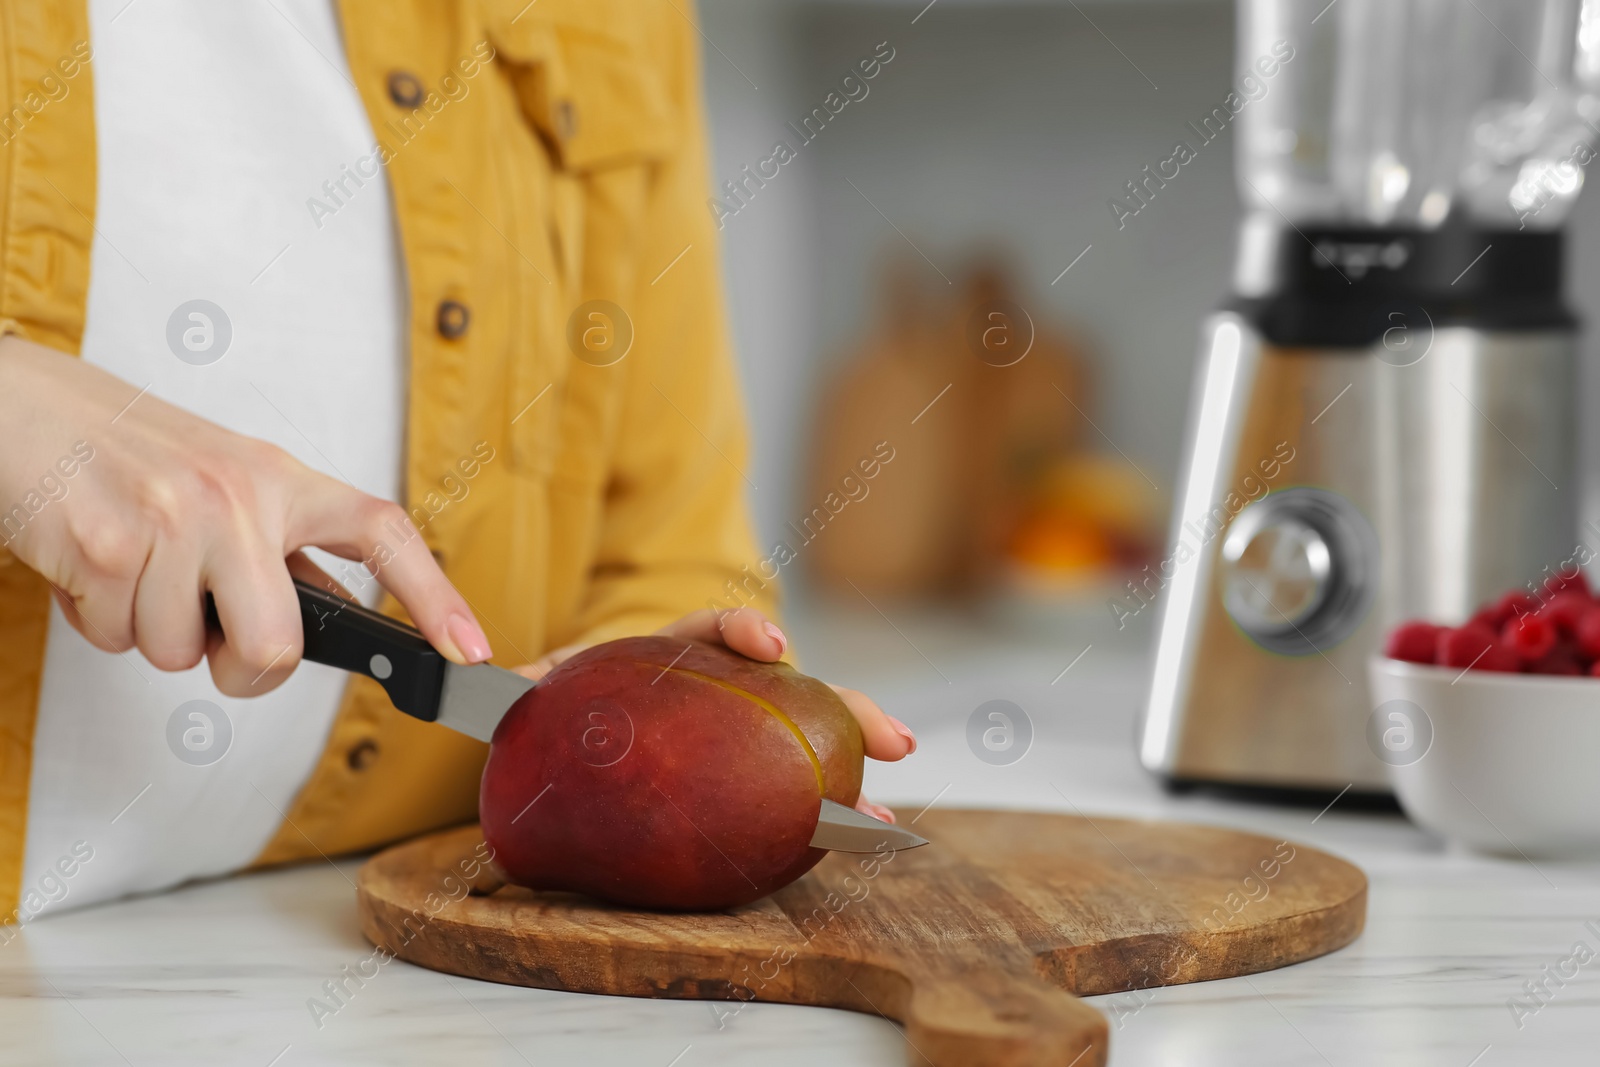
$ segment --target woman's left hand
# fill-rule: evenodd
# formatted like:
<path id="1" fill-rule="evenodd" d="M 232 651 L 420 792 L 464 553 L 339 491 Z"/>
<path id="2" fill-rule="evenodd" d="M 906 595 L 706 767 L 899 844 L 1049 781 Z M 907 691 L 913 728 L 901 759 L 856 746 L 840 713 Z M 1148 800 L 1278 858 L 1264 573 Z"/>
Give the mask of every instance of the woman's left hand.
<path id="1" fill-rule="evenodd" d="M 721 613 L 706 609 L 692 613 L 657 631 L 657 635 L 722 645 L 749 658 L 766 662 L 778 661 L 787 649 L 787 640 L 780 629 L 756 609 L 745 607 L 734 611 Z M 875 702 L 860 692 L 830 684 L 856 718 L 861 728 L 866 756 L 883 761 L 898 761 L 916 750 L 916 738 L 904 724 L 882 711 Z M 584 649 L 582 645 L 570 645 L 551 651 L 531 664 L 515 669 L 525 676 L 537 681 L 566 660 Z M 892 811 L 861 797 L 856 804 L 858 810 L 890 823 L 895 821 Z"/>

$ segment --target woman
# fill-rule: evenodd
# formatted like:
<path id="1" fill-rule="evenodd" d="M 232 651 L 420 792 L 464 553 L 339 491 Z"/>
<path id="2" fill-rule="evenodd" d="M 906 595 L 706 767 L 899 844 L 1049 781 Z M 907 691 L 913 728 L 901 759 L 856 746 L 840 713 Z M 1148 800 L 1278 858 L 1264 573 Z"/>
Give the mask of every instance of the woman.
<path id="1" fill-rule="evenodd" d="M 536 676 L 586 644 L 651 631 L 715 641 L 764 661 L 786 653 L 742 502 L 745 437 L 724 323 L 689 9 L 653 0 L 417 0 L 273 0 L 260 4 L 28 0 L 0 17 L 7 97 L 0 133 L 0 533 L 7 551 L 0 573 L 0 913 L 13 919 L 243 868 L 360 849 L 473 817 L 484 745 L 397 714 L 375 683 L 299 662 L 300 628 L 290 575 L 338 581 L 360 598 L 406 615 L 453 662 L 497 661 Z M 841 691 L 862 725 L 871 757 L 898 760 L 916 746 L 909 732 L 859 693 Z M 205 627 L 201 603 L 212 593 L 226 637 Z"/>

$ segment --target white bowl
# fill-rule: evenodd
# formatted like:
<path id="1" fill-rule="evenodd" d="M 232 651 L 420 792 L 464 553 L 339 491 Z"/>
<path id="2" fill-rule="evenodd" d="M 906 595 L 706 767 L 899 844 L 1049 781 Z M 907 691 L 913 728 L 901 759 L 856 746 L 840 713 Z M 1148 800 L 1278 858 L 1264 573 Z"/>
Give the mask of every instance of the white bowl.
<path id="1" fill-rule="evenodd" d="M 1523 858 L 1600 858 L 1600 678 L 1463 671 L 1374 657 L 1369 666 L 1374 708 L 1368 730 L 1368 742 L 1389 766 L 1389 778 L 1406 813 L 1425 828 L 1480 851 Z"/>

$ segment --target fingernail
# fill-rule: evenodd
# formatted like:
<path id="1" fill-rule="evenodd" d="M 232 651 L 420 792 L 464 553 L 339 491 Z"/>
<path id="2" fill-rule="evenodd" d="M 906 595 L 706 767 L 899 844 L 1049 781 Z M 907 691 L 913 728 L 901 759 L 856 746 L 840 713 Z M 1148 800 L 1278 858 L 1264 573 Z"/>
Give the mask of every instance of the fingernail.
<path id="1" fill-rule="evenodd" d="M 764 632 L 779 644 L 780 648 L 780 656 L 786 652 L 788 647 L 788 643 L 786 638 L 782 631 L 771 621 L 764 623 Z"/>
<path id="2" fill-rule="evenodd" d="M 891 716 L 885 716 L 895 731 L 907 740 L 909 747 L 907 751 L 907 755 L 914 753 L 917 748 L 917 741 L 911 730 L 902 722 Z"/>
<path id="3" fill-rule="evenodd" d="M 492 654 L 486 637 L 478 626 L 468 618 L 458 614 L 448 618 L 446 629 L 450 644 L 454 647 L 441 649 L 447 658 L 456 659 L 465 663 L 479 663 L 490 659 Z M 453 651 L 457 654 L 454 658 L 449 654 Z"/>
<path id="4" fill-rule="evenodd" d="M 897 821 L 894 812 L 885 806 L 874 804 L 873 806 L 877 815 L 880 820 L 893 825 Z"/>

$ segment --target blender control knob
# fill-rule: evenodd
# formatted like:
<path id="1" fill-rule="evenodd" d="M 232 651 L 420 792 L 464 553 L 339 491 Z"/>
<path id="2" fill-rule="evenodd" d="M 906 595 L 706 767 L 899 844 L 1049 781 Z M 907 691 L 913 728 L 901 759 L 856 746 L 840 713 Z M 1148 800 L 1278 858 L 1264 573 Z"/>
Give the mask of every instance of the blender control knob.
<path id="1" fill-rule="evenodd" d="M 1290 655 L 1312 654 L 1344 639 L 1361 623 L 1372 603 L 1378 566 L 1376 536 L 1366 518 L 1344 498 L 1326 490 L 1298 486 L 1271 494 L 1241 510 L 1229 527 L 1221 547 L 1221 595 L 1229 616 L 1251 640 L 1270 651 Z"/>
<path id="2" fill-rule="evenodd" d="M 1294 516 L 1286 515 L 1276 519 L 1269 518 L 1252 531 L 1235 526 L 1238 535 L 1224 541 L 1224 557 L 1229 565 L 1224 600 L 1233 619 L 1249 632 L 1275 631 L 1304 625 L 1326 601 L 1332 570 L 1331 550 L 1325 538 L 1313 526 Z"/>

